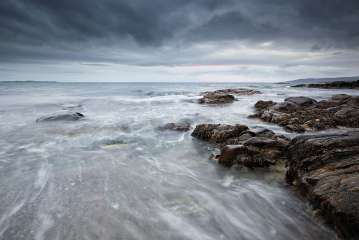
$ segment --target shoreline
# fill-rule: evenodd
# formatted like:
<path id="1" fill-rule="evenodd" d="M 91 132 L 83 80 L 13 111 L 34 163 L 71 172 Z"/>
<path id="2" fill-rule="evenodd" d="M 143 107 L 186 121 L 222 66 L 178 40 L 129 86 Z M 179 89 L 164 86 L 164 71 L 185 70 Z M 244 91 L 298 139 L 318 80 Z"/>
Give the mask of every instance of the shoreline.
<path id="1" fill-rule="evenodd" d="M 258 168 L 267 168 L 284 161 L 286 167 L 284 176 L 288 184 L 294 186 L 296 191 L 300 192 L 312 205 L 313 211 L 318 212 L 329 225 L 344 239 L 355 239 L 359 234 L 359 167 L 359 137 L 359 130 L 343 130 L 343 133 L 335 133 L 315 134 L 315 131 L 334 128 L 341 125 L 358 128 L 359 120 L 359 97 L 354 97 L 342 94 L 332 96 L 330 100 L 318 102 L 306 97 L 294 97 L 286 99 L 284 103 L 275 103 L 271 101 L 259 101 L 254 107 L 261 113 L 254 116 L 266 121 L 272 122 L 283 126 L 288 131 L 300 132 L 299 135 L 290 140 L 280 136 L 267 129 L 258 130 L 254 132 L 246 126 L 240 125 L 212 124 L 201 124 L 197 125 L 191 135 L 196 138 L 211 143 L 220 150 L 220 154 L 215 157 L 219 164 L 229 167 L 236 165 L 244 166 L 254 171 Z M 289 120 L 294 118 L 291 114 L 302 114 L 299 110 L 309 108 L 317 114 L 313 118 L 316 125 L 305 127 L 288 127 L 291 122 L 284 124 L 279 120 L 272 121 L 266 117 L 262 117 L 269 111 L 279 111 L 275 114 L 283 113 Z M 231 101 L 223 101 L 223 93 L 232 93 L 228 89 L 206 93 L 205 97 L 210 97 L 211 101 L 202 101 L 198 103 L 217 104 L 230 103 Z M 321 113 L 328 109 L 331 114 L 336 106 L 341 106 L 330 116 Z M 342 113 L 341 119 L 337 119 L 336 111 Z M 322 112 L 317 113 L 314 107 L 318 105 Z M 329 119 L 330 124 L 326 121 L 321 125 L 322 118 Z M 301 124 L 311 125 L 306 118 Z M 329 187 L 326 182 L 333 182 Z M 310 130 L 312 134 L 304 134 Z M 344 112 L 340 108 L 347 108 Z"/>

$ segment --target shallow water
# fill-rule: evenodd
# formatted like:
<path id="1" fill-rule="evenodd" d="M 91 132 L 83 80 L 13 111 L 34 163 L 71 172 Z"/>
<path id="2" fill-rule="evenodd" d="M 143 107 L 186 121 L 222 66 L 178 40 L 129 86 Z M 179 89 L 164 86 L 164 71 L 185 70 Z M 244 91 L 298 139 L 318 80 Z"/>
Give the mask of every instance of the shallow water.
<path id="1" fill-rule="evenodd" d="M 243 169 L 225 169 L 209 159 L 212 147 L 191 137 L 190 133 L 162 132 L 155 129 L 160 125 L 185 119 L 195 124 L 204 122 L 241 123 L 253 127 L 264 126 L 280 133 L 286 133 L 279 127 L 247 118 L 253 111 L 253 105 L 258 99 L 283 100 L 286 96 L 304 95 L 324 99 L 339 91 L 332 90 L 315 90 L 295 89 L 273 84 L 210 84 L 120 83 L 116 84 L 62 83 L 0 83 L 0 239 L 172 239 L 335 239 L 335 234 L 314 217 L 310 207 L 283 182 L 283 173 L 279 170 L 272 172 L 260 170 L 254 172 Z M 199 92 L 226 87 L 248 87 L 260 90 L 264 94 L 240 97 L 234 104 L 222 106 L 203 106 L 195 103 Z M 85 114 L 86 119 L 76 122 L 35 123 L 37 118 L 64 109 L 71 109 Z M 355 91 L 340 91 L 351 93 Z"/>

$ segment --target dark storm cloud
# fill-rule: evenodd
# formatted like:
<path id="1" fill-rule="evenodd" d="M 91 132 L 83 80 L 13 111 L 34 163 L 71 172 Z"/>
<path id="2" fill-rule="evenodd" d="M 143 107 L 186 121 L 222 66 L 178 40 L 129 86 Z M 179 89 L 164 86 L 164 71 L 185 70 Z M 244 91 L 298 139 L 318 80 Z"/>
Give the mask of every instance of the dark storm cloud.
<path id="1" fill-rule="evenodd" d="M 340 1 L 336 0 L 290 0 L 292 1 L 282 0 L 267 1 L 259 0 L 242 0 L 241 2 L 234 5 L 231 10 L 215 16 L 206 23 L 192 32 L 200 35 L 197 38 L 205 39 L 210 38 L 217 40 L 234 40 L 238 39 L 254 41 L 281 41 L 292 42 L 295 46 L 295 42 L 302 41 L 314 42 L 315 46 L 325 45 L 325 47 L 340 48 L 350 48 L 359 46 L 359 1 L 355 0 Z"/>
<path id="2" fill-rule="evenodd" d="M 107 47 L 117 49 L 130 49 L 136 45 L 155 49 L 162 46 L 180 44 L 189 45 L 199 42 L 229 40 L 246 40 L 252 42 L 275 41 L 282 41 L 294 48 L 305 41 L 312 45 L 314 50 L 318 51 L 324 48 L 355 48 L 359 46 L 359 0 L 294 0 L 290 1 L 286 0 L 244 0 L 240 1 L 222 0 L 106 0 L 99 1 L 79 0 L 0 0 L 0 61 L 22 61 L 41 59 L 51 59 L 103 61 L 110 61 L 116 57 L 93 54 L 97 48 Z"/>
<path id="3" fill-rule="evenodd" d="M 192 36 L 200 40 L 206 39 L 209 40 L 230 40 L 239 39 L 243 40 L 248 39 L 253 39 L 263 41 L 271 38 L 280 32 L 280 30 L 272 25 L 268 22 L 256 22 L 244 16 L 238 11 L 231 11 L 212 17 L 208 22 L 203 25 L 192 31 Z"/>

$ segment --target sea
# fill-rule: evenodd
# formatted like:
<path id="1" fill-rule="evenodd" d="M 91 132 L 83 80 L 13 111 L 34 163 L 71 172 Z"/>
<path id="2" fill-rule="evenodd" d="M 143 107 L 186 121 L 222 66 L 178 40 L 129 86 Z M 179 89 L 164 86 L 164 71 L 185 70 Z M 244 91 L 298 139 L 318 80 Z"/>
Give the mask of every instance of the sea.
<path id="1" fill-rule="evenodd" d="M 281 101 L 290 96 L 308 96 L 319 100 L 326 99 L 334 94 L 343 93 L 359 95 L 356 90 L 330 90 L 291 88 L 285 84 L 263 83 L 77 83 L 45 82 L 0 82 L 0 240 L 96 240 L 148 240 L 194 239 L 201 240 L 266 240 L 270 239 L 281 240 L 295 239 L 300 240 L 336 239 L 336 235 L 313 210 L 309 204 L 290 186 L 285 183 L 283 167 L 270 170 L 260 169 L 252 170 L 236 167 L 230 169 L 219 165 L 209 157 L 215 150 L 212 145 L 193 138 L 190 132 L 161 131 L 157 128 L 169 122 L 188 121 L 194 126 L 201 123 L 245 124 L 253 128 L 264 127 L 292 138 L 295 134 L 286 132 L 280 127 L 247 117 L 254 112 L 254 104 L 259 100 Z M 197 103 L 201 92 L 225 88 L 247 88 L 259 90 L 262 94 L 247 96 L 237 96 L 235 103 L 219 106 L 202 105 Z M 62 111 L 80 112 L 86 116 L 82 120 L 71 122 L 37 122 L 37 118 Z"/>

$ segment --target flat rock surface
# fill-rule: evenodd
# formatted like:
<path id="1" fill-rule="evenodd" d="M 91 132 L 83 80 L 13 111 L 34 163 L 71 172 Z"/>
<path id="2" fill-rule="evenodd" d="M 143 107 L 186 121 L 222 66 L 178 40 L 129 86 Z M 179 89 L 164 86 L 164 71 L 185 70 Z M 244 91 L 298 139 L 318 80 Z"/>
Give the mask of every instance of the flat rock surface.
<path id="1" fill-rule="evenodd" d="M 275 103 L 271 101 L 259 101 L 255 104 L 256 114 L 252 115 L 251 117 L 262 119 L 264 121 L 277 124 L 289 131 L 299 132 L 325 130 L 331 128 L 342 127 L 359 128 L 359 96 L 353 96 L 342 94 L 338 94 L 327 100 L 319 101 L 319 102 L 314 99 L 300 96 L 287 98 L 284 102 L 279 103 Z"/>
<path id="2" fill-rule="evenodd" d="M 335 134 L 309 135 L 305 135 L 294 138 L 289 145 L 288 149 L 288 158 L 286 164 L 288 168 L 286 176 L 288 182 L 296 185 L 301 192 L 308 198 L 313 205 L 330 224 L 334 226 L 338 233 L 345 239 L 358 239 L 359 235 L 359 131 L 348 132 Z"/>

